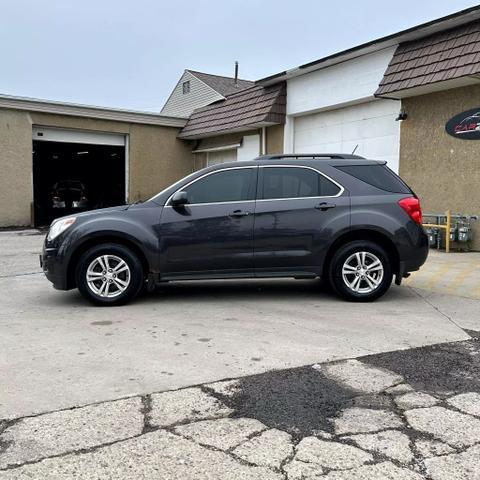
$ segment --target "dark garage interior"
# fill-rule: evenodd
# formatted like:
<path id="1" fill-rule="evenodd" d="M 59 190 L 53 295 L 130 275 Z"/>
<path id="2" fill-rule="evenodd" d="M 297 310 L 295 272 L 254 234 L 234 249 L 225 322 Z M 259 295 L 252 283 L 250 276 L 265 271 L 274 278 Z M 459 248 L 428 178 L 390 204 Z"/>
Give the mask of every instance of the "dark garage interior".
<path id="1" fill-rule="evenodd" d="M 33 140 L 33 178 L 34 200 L 34 219 L 35 227 L 48 226 L 54 218 L 87 210 L 125 204 L 125 147 L 121 146 L 68 143 Z"/>

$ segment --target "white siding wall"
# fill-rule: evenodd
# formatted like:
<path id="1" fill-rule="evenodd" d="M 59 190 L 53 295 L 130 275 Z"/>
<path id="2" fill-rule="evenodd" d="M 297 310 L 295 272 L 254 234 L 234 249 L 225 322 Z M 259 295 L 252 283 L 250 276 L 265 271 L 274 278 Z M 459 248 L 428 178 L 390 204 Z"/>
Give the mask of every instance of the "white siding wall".
<path id="1" fill-rule="evenodd" d="M 372 98 L 395 51 L 395 46 L 381 51 L 359 57 L 330 67 L 289 79 L 287 83 L 287 115 L 299 115 L 350 103 L 357 103 L 362 100 Z"/>
<path id="2" fill-rule="evenodd" d="M 196 77 L 191 73 L 186 71 L 178 82 L 171 95 L 160 112 L 162 115 L 188 118 L 195 109 L 205 106 L 213 102 L 223 99 L 224 97 Z M 190 80 L 190 92 L 183 95 L 183 83 Z"/>

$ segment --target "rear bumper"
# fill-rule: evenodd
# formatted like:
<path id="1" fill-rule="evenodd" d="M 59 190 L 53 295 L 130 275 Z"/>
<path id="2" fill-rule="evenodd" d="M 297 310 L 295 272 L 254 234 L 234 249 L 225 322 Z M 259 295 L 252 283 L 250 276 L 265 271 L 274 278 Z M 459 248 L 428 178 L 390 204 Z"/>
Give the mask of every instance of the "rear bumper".
<path id="1" fill-rule="evenodd" d="M 416 225 L 416 231 L 412 234 L 410 231 L 411 246 L 405 249 L 400 258 L 399 273 L 402 277 L 409 272 L 416 271 L 424 264 L 428 256 L 429 248 L 428 237 L 423 227 Z"/>
<path id="2" fill-rule="evenodd" d="M 58 250 L 55 248 L 48 248 L 44 245 L 41 255 L 39 257 L 40 265 L 45 275 L 49 281 L 53 284 L 54 288 L 61 290 L 67 290 L 67 280 L 66 275 L 64 271 L 63 264 L 59 260 L 57 254 Z"/>

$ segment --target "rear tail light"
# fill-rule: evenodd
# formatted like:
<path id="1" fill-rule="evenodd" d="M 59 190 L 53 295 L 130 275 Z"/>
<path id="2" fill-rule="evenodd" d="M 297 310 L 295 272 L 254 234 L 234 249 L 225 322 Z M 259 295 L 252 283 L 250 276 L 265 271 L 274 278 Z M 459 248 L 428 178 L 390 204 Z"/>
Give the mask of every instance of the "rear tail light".
<path id="1" fill-rule="evenodd" d="M 422 225 L 422 213 L 419 199 L 415 197 L 408 197 L 402 199 L 398 201 L 399 206 L 407 213 L 412 220 L 418 224 Z"/>

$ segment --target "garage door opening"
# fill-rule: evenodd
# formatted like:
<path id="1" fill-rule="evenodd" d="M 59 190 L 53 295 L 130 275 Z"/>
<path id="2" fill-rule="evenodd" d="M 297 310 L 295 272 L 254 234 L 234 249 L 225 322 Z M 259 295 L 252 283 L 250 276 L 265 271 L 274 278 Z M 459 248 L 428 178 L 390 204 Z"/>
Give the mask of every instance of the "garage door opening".
<path id="1" fill-rule="evenodd" d="M 125 145 L 105 145 L 37 140 L 33 139 L 33 179 L 34 201 L 34 223 L 36 227 L 48 226 L 54 218 L 88 210 L 124 204 L 126 199 L 125 190 L 126 173 L 125 162 Z"/>

